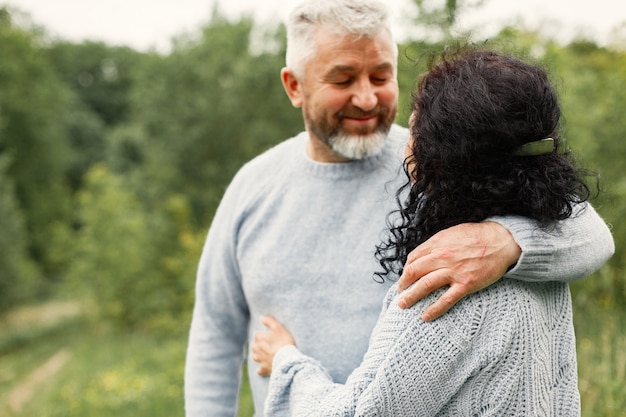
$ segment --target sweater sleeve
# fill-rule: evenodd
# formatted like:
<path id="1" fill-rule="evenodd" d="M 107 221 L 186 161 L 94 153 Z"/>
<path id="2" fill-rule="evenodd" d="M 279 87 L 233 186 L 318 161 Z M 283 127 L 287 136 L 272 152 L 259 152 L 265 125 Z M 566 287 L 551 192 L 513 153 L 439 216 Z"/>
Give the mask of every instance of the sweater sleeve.
<path id="1" fill-rule="evenodd" d="M 527 281 L 540 281 L 544 280 L 569 282 L 584 278 L 597 270 L 613 255 L 615 248 L 612 235 L 607 225 L 590 204 L 584 203 L 576 206 L 571 217 L 559 222 L 556 226 L 543 230 L 534 221 L 520 216 L 500 216 L 492 217 L 486 220 L 497 222 L 510 231 L 522 250 L 522 254 L 517 264 L 504 277 Z"/>
<path id="2" fill-rule="evenodd" d="M 236 256 L 236 231 L 241 202 L 236 191 L 231 184 L 217 210 L 208 234 L 199 263 L 196 280 L 196 298 L 193 313 L 186 359 L 184 383 L 185 405 L 185 416 L 192 417 L 210 416 L 215 417 L 232 417 L 236 415 L 237 403 L 249 316 L 248 309 L 241 284 Z"/>
<path id="3" fill-rule="evenodd" d="M 419 315 L 420 308 L 401 310 L 391 301 L 388 309 L 380 318 L 372 335 L 370 345 L 362 363 L 350 376 L 344 385 L 334 383 L 318 361 L 305 355 L 293 346 L 283 348 L 275 355 L 270 384 L 270 389 L 265 406 L 266 417 L 309 416 L 392 416 L 436 415 L 450 400 L 467 378 L 486 362 L 476 356 L 485 354 L 486 350 L 472 349 L 472 332 L 482 320 L 482 311 L 480 306 L 471 310 L 451 312 L 432 323 L 423 322 Z M 433 302 L 427 298 L 424 302 Z"/>

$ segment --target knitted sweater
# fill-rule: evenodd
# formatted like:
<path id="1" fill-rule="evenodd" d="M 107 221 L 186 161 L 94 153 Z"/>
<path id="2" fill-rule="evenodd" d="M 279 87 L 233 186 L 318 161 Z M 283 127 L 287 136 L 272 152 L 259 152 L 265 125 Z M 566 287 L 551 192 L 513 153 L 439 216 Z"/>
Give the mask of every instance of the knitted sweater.
<path id="1" fill-rule="evenodd" d="M 570 294 L 566 283 L 533 283 L 511 280 L 501 280 L 486 289 L 463 299 L 444 316 L 432 322 L 423 322 L 420 317 L 421 311 L 434 300 L 436 293 L 407 310 L 397 308 L 395 287 L 391 289 L 386 298 L 381 316 L 372 334 L 370 345 L 361 365 L 355 370 L 344 385 L 335 383 L 317 360 L 304 355 L 293 346 L 281 349 L 275 357 L 265 412 L 266 417 L 395 416 L 580 416 L 580 401 L 577 386 L 576 354 Z"/>
<path id="2" fill-rule="evenodd" d="M 198 267 L 195 302 L 185 369 L 185 405 L 187 417 L 206 416 L 234 417 L 247 341 L 255 331 L 262 330 L 259 315 L 272 314 L 293 332 L 302 351 L 322 361 L 333 380 L 342 383 L 360 363 L 389 285 L 376 283 L 372 274 L 379 268 L 374 256 L 375 245 L 380 242 L 387 213 L 396 207 L 395 190 L 406 180 L 401 168 L 408 130 L 394 125 L 382 153 L 362 161 L 328 164 L 315 162 L 306 157 L 305 148 L 308 136 L 304 133 L 282 143 L 251 161 L 240 170 L 228 188 L 214 217 Z M 506 275 L 518 278 L 569 280 L 581 278 L 599 267 L 612 253 L 612 238 L 602 219 L 589 207 L 581 216 L 565 221 L 562 230 L 554 235 L 537 230 L 532 222 L 521 218 L 495 218 L 511 231 L 523 252 L 518 264 Z M 257 416 L 261 416 L 269 379 L 256 375 L 257 364 L 248 359 L 249 378 Z"/>

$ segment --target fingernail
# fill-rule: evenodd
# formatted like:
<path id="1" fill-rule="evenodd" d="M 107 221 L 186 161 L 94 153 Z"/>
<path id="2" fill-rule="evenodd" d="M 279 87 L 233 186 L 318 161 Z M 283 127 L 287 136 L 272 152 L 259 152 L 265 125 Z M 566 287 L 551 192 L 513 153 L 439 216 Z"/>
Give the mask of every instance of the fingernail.
<path id="1" fill-rule="evenodd" d="M 423 321 L 427 321 L 426 322 L 430 321 L 432 317 L 431 316 L 431 315 L 427 313 L 423 313 L 422 316 Z"/>
<path id="2" fill-rule="evenodd" d="M 407 301 L 403 298 L 401 298 L 398 302 L 398 306 L 402 309 L 406 309 L 407 307 Z"/>

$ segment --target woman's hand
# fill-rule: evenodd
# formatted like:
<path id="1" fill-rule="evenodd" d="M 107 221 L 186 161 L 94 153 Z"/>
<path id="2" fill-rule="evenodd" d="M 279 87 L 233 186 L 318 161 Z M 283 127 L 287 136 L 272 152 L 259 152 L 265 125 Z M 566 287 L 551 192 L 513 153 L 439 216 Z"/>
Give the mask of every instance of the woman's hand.
<path id="1" fill-rule="evenodd" d="M 272 362 L 275 355 L 282 347 L 290 345 L 295 345 L 295 340 L 289 331 L 279 322 L 271 316 L 261 316 L 261 323 L 266 326 L 269 330 L 264 332 L 260 331 L 254 333 L 254 341 L 252 345 L 252 358 L 255 362 L 259 363 L 259 367 L 256 373 L 262 376 L 270 376 L 272 369 Z"/>

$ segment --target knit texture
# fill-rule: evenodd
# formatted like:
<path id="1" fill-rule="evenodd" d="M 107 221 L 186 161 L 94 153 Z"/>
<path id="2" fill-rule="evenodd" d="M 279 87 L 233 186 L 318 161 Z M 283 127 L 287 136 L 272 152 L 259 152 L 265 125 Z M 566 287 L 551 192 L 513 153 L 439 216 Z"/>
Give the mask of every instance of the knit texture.
<path id="1" fill-rule="evenodd" d="M 396 208 L 395 191 L 406 178 L 401 170 L 404 145 L 409 134 L 407 130 L 394 125 L 382 153 L 366 160 L 335 164 L 316 163 L 304 154 L 308 135 L 303 133 L 280 144 L 251 161 L 240 170 L 226 191 L 211 225 L 198 268 L 195 302 L 185 369 L 185 416 L 235 417 L 247 341 L 255 331 L 262 330 L 259 315 L 272 314 L 294 333 L 301 351 L 322 361 L 333 381 L 342 383 L 360 363 L 367 349 L 369 337 L 379 315 L 381 303 L 390 285 L 375 283 L 372 273 L 380 269 L 374 257 L 375 247 L 384 231 L 387 212 Z M 570 280 L 598 267 L 611 255 L 612 238 L 603 221 L 590 207 L 579 216 L 565 222 L 561 230 L 550 233 L 540 231 L 527 219 L 507 218 L 495 219 L 509 229 L 524 251 L 519 263 L 509 274 L 520 278 Z M 261 416 L 269 379 L 256 375 L 257 364 L 248 359 L 248 369 L 256 416 Z"/>
<path id="2" fill-rule="evenodd" d="M 433 294 L 407 311 L 396 307 L 396 289 L 392 288 L 387 295 L 380 320 L 372 334 L 370 345 L 362 363 L 343 385 L 334 383 L 318 361 L 304 355 L 294 347 L 283 348 L 275 357 L 266 407 L 266 417 L 307 416 L 573 416 L 580 415 L 580 401 L 577 386 L 576 354 L 570 294 L 566 283 L 529 283 L 512 280 L 501 280 L 488 288 L 465 298 L 443 317 L 428 323 L 421 320 L 420 313 L 438 294 Z"/>

